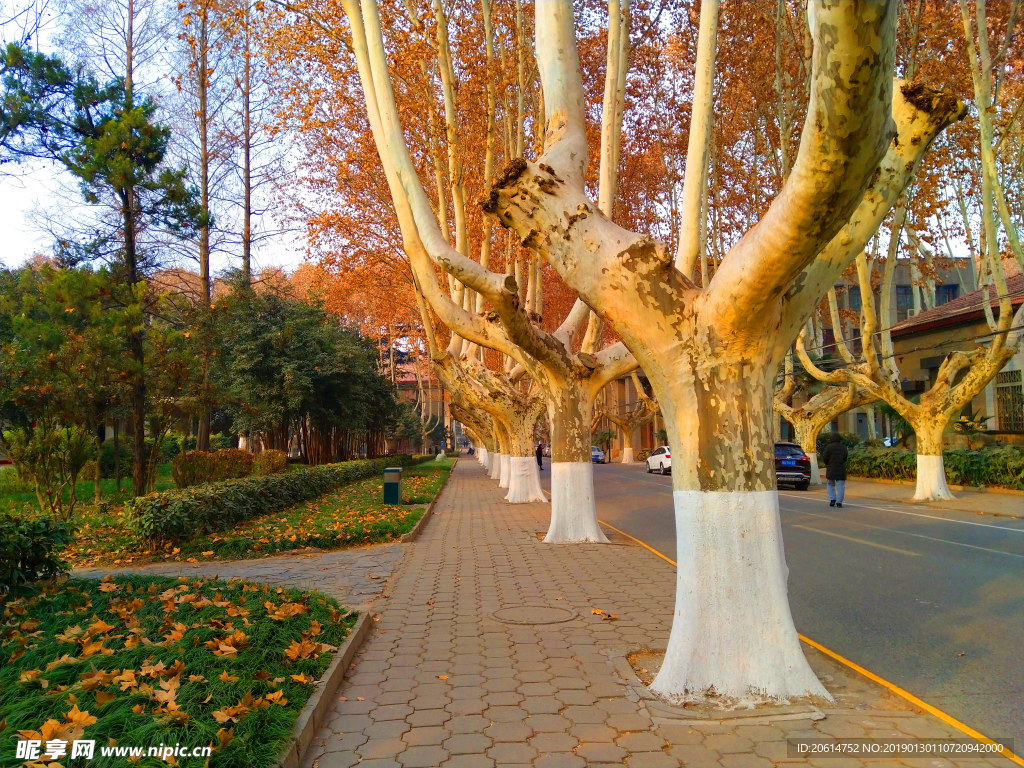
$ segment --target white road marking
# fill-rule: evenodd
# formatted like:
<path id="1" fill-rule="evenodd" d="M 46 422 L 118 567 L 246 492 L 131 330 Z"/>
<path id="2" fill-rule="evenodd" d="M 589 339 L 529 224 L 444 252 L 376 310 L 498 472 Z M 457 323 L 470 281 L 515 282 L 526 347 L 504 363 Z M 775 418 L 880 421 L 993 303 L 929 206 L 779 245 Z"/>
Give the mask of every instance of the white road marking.
<path id="1" fill-rule="evenodd" d="M 904 515 L 915 516 L 947 522 L 990 528 L 1020 533 L 1024 533 L 1024 529 L 1020 528 L 1014 528 L 1000 525 L 980 523 L 968 521 L 963 521 L 950 518 L 898 510 L 890 508 L 867 505 L 863 504 L 851 503 L 844 500 L 844 509 L 847 507 L 856 507 L 881 511 Z M 816 498 L 811 496 L 779 492 L 780 497 L 785 497 L 805 499 Z"/>
<path id="2" fill-rule="evenodd" d="M 987 552 L 1007 556 L 1024 559 L 1024 555 L 992 549 L 984 547 L 903 531 L 852 521 L 848 521 L 862 528 L 881 530 L 896 534 L 914 537 Z M 840 519 L 835 516 L 817 514 L 795 509 L 779 506 L 786 511 L 833 521 Z M 793 527 L 803 528 L 805 526 L 794 525 Z"/>

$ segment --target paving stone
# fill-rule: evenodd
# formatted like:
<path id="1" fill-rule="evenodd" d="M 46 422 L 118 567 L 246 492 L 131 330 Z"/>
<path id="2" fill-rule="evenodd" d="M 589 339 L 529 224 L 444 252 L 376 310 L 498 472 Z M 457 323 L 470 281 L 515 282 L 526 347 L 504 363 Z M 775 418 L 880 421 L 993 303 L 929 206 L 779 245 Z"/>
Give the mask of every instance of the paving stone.
<path id="1" fill-rule="evenodd" d="M 529 764 L 538 755 L 537 750 L 525 743 L 500 743 L 487 750 L 487 755 L 495 760 L 496 765 L 523 764 Z"/>
<path id="2" fill-rule="evenodd" d="M 624 734 L 616 739 L 615 743 L 630 752 L 647 752 L 661 750 L 665 745 L 665 740 L 653 733 L 647 732 L 637 732 Z"/>
<path id="3" fill-rule="evenodd" d="M 514 722 L 521 723 L 530 715 L 526 711 L 518 707 L 510 706 L 495 706 L 487 709 L 481 714 L 486 718 L 495 722 Z"/>
<path id="4" fill-rule="evenodd" d="M 482 753 L 492 746 L 492 740 L 481 733 L 457 733 L 446 739 L 443 745 L 451 754 Z"/>
<path id="5" fill-rule="evenodd" d="M 484 755 L 476 754 L 463 754 L 461 755 L 456 755 L 440 765 L 446 768 L 492 768 L 495 764 L 494 760 Z"/>
<path id="6" fill-rule="evenodd" d="M 427 726 L 423 727 L 414 727 L 403 734 L 402 739 L 410 746 L 432 746 L 439 745 L 452 734 L 446 729 L 438 726 Z"/>
<path id="7" fill-rule="evenodd" d="M 467 699 L 452 702 L 444 708 L 454 716 L 463 716 L 478 715 L 487 708 L 487 704 L 481 699 Z"/>
<path id="8" fill-rule="evenodd" d="M 524 698 L 519 706 L 531 714 L 556 714 L 565 706 L 563 702 L 552 696 L 529 696 Z"/>
<path id="9" fill-rule="evenodd" d="M 529 739 L 529 743 L 541 753 L 554 752 L 570 752 L 579 744 L 579 740 L 573 736 L 566 733 L 556 732 L 537 734 Z"/>
<path id="10" fill-rule="evenodd" d="M 669 755 L 676 758 L 685 766 L 716 766 L 720 765 L 719 760 L 720 756 L 718 753 L 708 749 L 702 745 L 697 744 L 693 745 L 678 745 L 674 746 L 667 751 Z"/>
<path id="11" fill-rule="evenodd" d="M 622 764 L 627 754 L 626 750 L 612 743 L 601 743 L 594 742 L 580 744 L 575 753 L 582 757 L 589 763 L 611 763 Z"/>
<path id="12" fill-rule="evenodd" d="M 572 725 L 571 721 L 559 715 L 547 714 L 530 715 L 524 722 L 528 726 L 536 732 L 566 732 Z"/>
<path id="13" fill-rule="evenodd" d="M 484 734 L 496 742 L 525 742 L 533 733 L 531 729 L 520 722 L 496 722 L 484 730 Z"/>
<path id="14" fill-rule="evenodd" d="M 647 716 L 636 713 L 612 714 L 605 719 L 606 724 L 620 731 L 633 731 L 646 730 L 652 726 L 651 719 Z"/>
<path id="15" fill-rule="evenodd" d="M 480 733 L 492 723 L 489 719 L 476 715 L 470 715 L 468 716 L 460 716 L 451 718 L 447 723 L 445 727 L 454 734 L 475 733 Z"/>
<path id="16" fill-rule="evenodd" d="M 411 728 L 409 724 L 403 720 L 390 720 L 376 723 L 363 729 L 363 733 L 369 738 L 392 738 L 399 737 Z"/>
<path id="17" fill-rule="evenodd" d="M 436 746 L 415 746 L 407 749 L 399 755 L 400 764 L 406 768 L 435 768 L 443 763 L 449 757 L 449 753 L 443 748 Z"/>
<path id="18" fill-rule="evenodd" d="M 626 765 L 632 768 L 679 768 L 680 764 L 678 759 L 660 751 L 644 752 L 632 752 L 626 759 Z"/>
<path id="19" fill-rule="evenodd" d="M 321 754 L 318 759 L 320 768 L 350 768 L 360 762 L 360 758 L 357 753 L 350 751 L 334 751 Z"/>
<path id="20" fill-rule="evenodd" d="M 371 739 L 358 748 L 358 752 L 364 760 L 392 757 L 396 755 L 407 748 L 407 744 L 398 738 L 387 738 L 383 739 Z"/>
<path id="21" fill-rule="evenodd" d="M 402 720 L 414 711 L 410 706 L 403 704 L 392 704 L 394 705 L 379 706 L 370 712 L 370 716 L 377 722 L 391 720 Z"/>
<path id="22" fill-rule="evenodd" d="M 449 721 L 452 717 L 451 713 L 443 709 L 431 709 L 427 710 L 416 710 L 405 719 L 411 726 L 416 727 L 438 726 L 444 724 Z"/>
<path id="23" fill-rule="evenodd" d="M 751 751 L 752 747 L 752 742 L 748 739 L 731 734 L 713 734 L 707 736 L 704 741 L 704 745 L 709 749 L 716 751 L 723 755 L 727 753 L 747 753 Z"/>
<path id="24" fill-rule="evenodd" d="M 743 754 L 730 754 L 722 755 L 719 759 L 720 765 L 732 768 L 773 768 L 774 763 L 762 757 L 745 753 Z M 829 765 L 835 768 L 841 768 L 836 762 L 830 761 Z"/>
<path id="25" fill-rule="evenodd" d="M 553 752 L 551 753 L 542 753 L 534 760 L 533 765 L 537 768 L 584 768 L 587 762 L 581 757 L 571 752 Z"/>
<path id="26" fill-rule="evenodd" d="M 567 706 L 561 713 L 562 716 L 571 720 L 573 724 L 592 723 L 603 723 L 608 717 L 608 713 L 595 707 L 587 706 Z"/>

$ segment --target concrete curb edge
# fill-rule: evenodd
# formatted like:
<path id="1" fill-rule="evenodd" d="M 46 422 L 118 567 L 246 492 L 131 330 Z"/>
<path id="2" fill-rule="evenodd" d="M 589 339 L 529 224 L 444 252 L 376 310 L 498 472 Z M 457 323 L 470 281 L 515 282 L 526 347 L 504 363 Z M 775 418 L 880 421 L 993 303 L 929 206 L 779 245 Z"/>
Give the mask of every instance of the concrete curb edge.
<path id="1" fill-rule="evenodd" d="M 399 541 L 404 544 L 412 542 L 416 540 L 430 517 L 437 502 L 450 479 L 459 460 L 457 457 L 454 465 L 453 464 L 447 476 L 433 499 L 429 504 L 421 517 L 410 531 L 400 537 Z"/>
<path id="2" fill-rule="evenodd" d="M 302 758 L 310 745 L 318 728 L 323 722 L 332 703 L 332 698 L 338 689 L 355 654 L 370 631 L 372 620 L 370 613 L 362 612 L 358 618 L 349 635 L 338 650 L 314 692 L 298 715 L 291 735 L 286 745 L 282 749 L 275 768 L 299 768 L 302 764 Z"/>

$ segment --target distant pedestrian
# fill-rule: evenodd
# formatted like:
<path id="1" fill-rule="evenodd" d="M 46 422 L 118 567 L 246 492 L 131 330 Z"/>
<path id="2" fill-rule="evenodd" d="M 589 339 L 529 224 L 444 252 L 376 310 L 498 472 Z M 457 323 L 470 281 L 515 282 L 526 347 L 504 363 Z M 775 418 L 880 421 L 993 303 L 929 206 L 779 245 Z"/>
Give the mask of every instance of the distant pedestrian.
<path id="1" fill-rule="evenodd" d="M 826 466 L 826 474 L 827 488 L 831 506 L 842 508 L 846 477 L 846 465 L 848 457 L 848 449 L 842 444 L 839 433 L 832 432 L 829 437 L 830 441 L 826 446 L 822 455 L 822 459 Z"/>
<path id="2" fill-rule="evenodd" d="M 535 453 L 539 469 L 543 470 L 543 443 L 538 443 L 536 447 L 536 451 Z"/>

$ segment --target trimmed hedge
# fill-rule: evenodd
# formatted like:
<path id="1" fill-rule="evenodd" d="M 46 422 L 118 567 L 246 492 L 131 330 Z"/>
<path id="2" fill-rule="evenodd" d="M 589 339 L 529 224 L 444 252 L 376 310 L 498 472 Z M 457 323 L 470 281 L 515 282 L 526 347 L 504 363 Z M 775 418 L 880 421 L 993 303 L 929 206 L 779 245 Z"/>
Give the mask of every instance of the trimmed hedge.
<path id="1" fill-rule="evenodd" d="M 67 524 L 47 517 L 28 519 L 5 514 L 0 519 L 0 594 L 22 584 L 59 575 L 68 571 L 67 563 L 58 557 L 58 552 L 71 542 L 72 536 Z"/>
<path id="2" fill-rule="evenodd" d="M 262 476 L 281 473 L 286 471 L 288 466 L 287 455 L 284 451 L 273 449 L 267 449 L 255 456 L 252 468 L 253 474 Z"/>
<path id="3" fill-rule="evenodd" d="M 378 459 L 353 461 L 294 470 L 285 473 L 262 476 L 253 476 L 164 492 L 136 498 L 124 505 L 129 529 L 142 538 L 156 542 L 170 542 L 188 540 L 201 535 L 227 529 L 242 521 L 289 508 L 297 504 L 316 498 L 347 484 L 381 473 L 389 466 L 410 466 L 432 459 L 431 457 L 392 456 Z"/>
<path id="4" fill-rule="evenodd" d="M 1024 491 L 1024 449 L 1014 446 L 986 447 L 980 450 L 952 449 L 942 452 L 947 480 L 951 484 L 980 487 L 1000 487 Z M 916 476 L 916 453 L 910 450 L 895 448 L 868 448 L 859 447 L 850 449 L 847 470 L 848 475 L 890 480 L 914 480 Z"/>
<path id="5" fill-rule="evenodd" d="M 175 483 L 179 489 L 209 483 L 244 477 L 253 472 L 254 460 L 253 454 L 234 448 L 228 448 L 212 452 L 189 451 L 177 456 L 172 463 L 172 475 Z"/>

